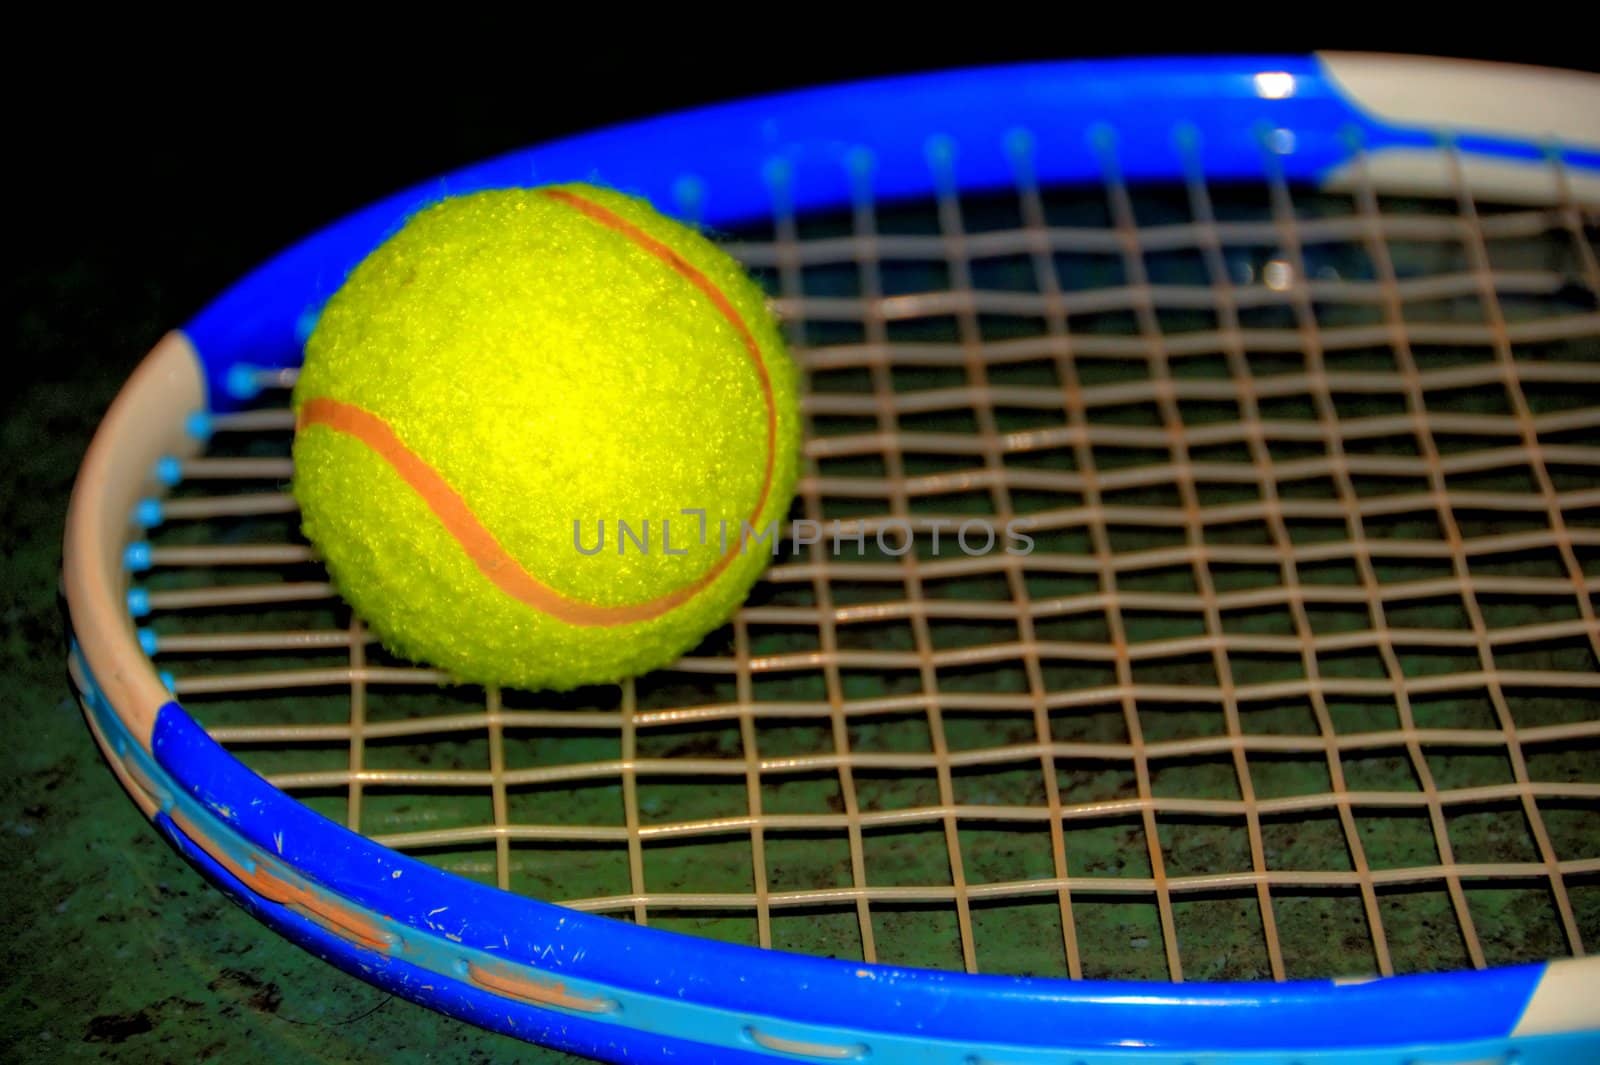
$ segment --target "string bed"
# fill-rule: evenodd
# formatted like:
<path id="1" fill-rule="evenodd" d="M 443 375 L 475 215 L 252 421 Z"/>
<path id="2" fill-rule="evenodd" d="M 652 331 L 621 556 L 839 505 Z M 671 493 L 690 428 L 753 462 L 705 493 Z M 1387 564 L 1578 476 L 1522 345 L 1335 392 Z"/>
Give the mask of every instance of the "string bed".
<path id="1" fill-rule="evenodd" d="M 818 543 L 787 541 L 741 613 L 674 667 L 619 685 L 560 694 L 469 688 L 387 654 L 341 604 L 302 538 L 288 485 L 292 373 L 272 376 L 260 408 L 216 418 L 209 451 L 181 465 L 134 579 L 144 641 L 186 708 L 237 756 L 293 797 L 376 841 L 502 889 L 651 926 L 805 953 L 988 972 L 1154 979 L 1266 979 L 1447 969 L 1582 954 L 1600 940 L 1600 301 L 1600 218 L 1570 204 L 1534 209 L 1380 196 L 1360 175 L 1351 194 L 1309 193 L 1274 177 L 1255 186 L 1127 186 L 1109 162 L 1102 187 L 957 193 L 953 178 L 927 203 L 876 203 L 863 173 L 853 210 L 800 218 L 780 204 L 769 224 L 728 236 L 731 247 L 770 288 L 807 376 L 807 465 L 791 521 L 817 523 Z M 1026 532 L 1032 551 L 1008 551 L 1007 526 Z"/>

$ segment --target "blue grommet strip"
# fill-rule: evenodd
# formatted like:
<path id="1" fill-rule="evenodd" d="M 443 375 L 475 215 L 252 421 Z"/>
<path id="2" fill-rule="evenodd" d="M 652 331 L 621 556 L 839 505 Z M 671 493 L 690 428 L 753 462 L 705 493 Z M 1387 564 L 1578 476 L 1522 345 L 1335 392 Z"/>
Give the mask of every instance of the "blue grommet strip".
<path id="1" fill-rule="evenodd" d="M 229 369 L 226 378 L 226 393 L 234 400 L 247 401 L 256 397 L 262 391 L 259 379 L 259 373 L 255 367 L 244 364 L 236 364 Z"/>
<path id="2" fill-rule="evenodd" d="M 203 443 L 209 440 L 214 430 L 213 420 L 207 411 L 194 411 L 185 420 L 185 431 L 194 440 Z"/>
<path id="3" fill-rule="evenodd" d="M 127 545 L 123 553 L 123 560 L 125 568 L 132 572 L 142 572 L 149 569 L 152 564 L 152 548 L 148 542 L 138 541 Z"/>
<path id="4" fill-rule="evenodd" d="M 182 463 L 174 456 L 164 456 L 157 461 L 154 471 L 154 475 L 159 482 L 169 487 L 178 485 L 182 480 Z"/>

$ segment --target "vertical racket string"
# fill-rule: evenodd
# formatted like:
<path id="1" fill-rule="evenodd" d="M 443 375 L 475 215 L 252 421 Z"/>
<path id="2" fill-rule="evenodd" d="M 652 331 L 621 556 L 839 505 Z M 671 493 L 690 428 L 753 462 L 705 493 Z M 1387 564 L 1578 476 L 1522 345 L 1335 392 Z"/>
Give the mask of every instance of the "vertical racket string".
<path id="1" fill-rule="evenodd" d="M 620 728 L 621 785 L 626 836 L 628 875 L 633 898 L 632 915 L 634 923 L 643 926 L 648 924 L 646 881 L 644 869 L 638 784 L 637 683 L 630 678 L 621 683 Z"/>
<path id="2" fill-rule="evenodd" d="M 360 832 L 362 828 L 363 769 L 365 736 L 364 731 L 367 709 L 365 669 L 366 663 L 366 636 L 363 623 L 352 613 L 346 631 L 349 642 L 350 675 L 349 680 L 349 779 L 347 787 L 346 824 L 353 831 Z"/>
<path id="3" fill-rule="evenodd" d="M 1277 555 L 1279 578 L 1294 626 L 1311 706 L 1323 747 L 1338 818 L 1357 878 L 1379 973 L 1388 976 L 1394 972 L 1371 870 L 1349 800 L 1338 737 L 1320 677 L 1315 631 L 1307 612 L 1293 540 L 1285 519 L 1273 459 L 1262 420 L 1259 391 L 1245 349 L 1242 327 L 1210 192 L 1197 145 L 1185 142 L 1179 147 L 1185 157 L 1186 189 L 1191 213 L 1200 227 L 1200 245 L 1217 311 L 1222 344 L 1234 388 L 1251 461 L 1257 472 L 1265 517 Z M 1281 960 L 1281 945 L 1274 948 Z"/>
<path id="4" fill-rule="evenodd" d="M 1467 221 L 1466 250 L 1478 288 L 1492 342 L 1528 462 L 1545 509 L 1545 518 L 1574 589 L 1578 608 L 1588 630 L 1588 642 L 1593 662 L 1600 666 L 1600 626 L 1588 593 L 1585 573 L 1576 553 L 1543 451 L 1535 419 L 1521 381 L 1478 210 L 1465 177 L 1460 152 L 1452 139 L 1443 148 L 1461 216 Z M 1544 863 L 1570 949 L 1578 956 L 1584 951 L 1574 912 L 1544 820 L 1531 790 L 1525 755 L 1494 664 L 1493 650 L 1472 583 L 1470 568 L 1459 552 L 1461 538 L 1448 507 L 1444 507 L 1453 548 L 1457 548 L 1457 568 L 1463 581 L 1465 596 L 1498 720 L 1505 736 L 1513 772 L 1522 791 L 1521 804 Z"/>
<path id="5" fill-rule="evenodd" d="M 1272 976 L 1276 981 L 1284 979 L 1284 966 L 1272 902 L 1258 805 L 1242 737 L 1239 702 L 1214 582 L 1207 556 L 1203 515 L 1183 419 L 1175 393 L 1172 370 L 1141 249 L 1139 229 L 1131 199 L 1116 159 L 1114 139 L 1108 138 L 1101 151 L 1110 212 L 1121 247 L 1121 261 L 1132 296 L 1139 332 L 1146 345 L 1146 358 L 1155 386 L 1155 398 L 1168 439 L 1168 454 L 1174 466 L 1174 479 L 1183 503 L 1185 535 L 1190 549 L 1189 564 L 1200 596 L 1211 660 L 1217 678 L 1227 732 L 1233 741 L 1231 758 L 1244 810 L 1252 868 L 1256 876 L 1256 898 Z"/>
<path id="6" fill-rule="evenodd" d="M 1322 339 L 1306 283 L 1306 260 L 1298 231 L 1292 196 L 1278 159 L 1269 144 L 1263 144 L 1263 162 L 1267 171 L 1271 215 L 1292 274 L 1288 281 L 1291 304 L 1308 363 L 1316 412 L 1332 462 L 1333 479 L 1344 510 L 1356 566 L 1367 598 L 1367 610 L 1391 686 L 1412 767 L 1426 797 L 1429 820 L 1451 900 L 1472 965 L 1483 968 L 1485 960 L 1457 868 L 1442 799 L 1418 736 L 1406 674 L 1395 650 L 1386 617 L 1386 601 L 1372 559 L 1372 544 L 1367 535 L 1359 493 L 1354 485 L 1337 410 L 1329 384 Z"/>
<path id="7" fill-rule="evenodd" d="M 1076 486 L 1082 495 L 1083 518 L 1093 551 L 1091 570 L 1099 589 L 1100 609 L 1104 611 L 1116 683 L 1116 691 L 1137 791 L 1140 818 L 1152 880 L 1168 973 L 1174 981 L 1182 978 L 1171 899 L 1160 847 L 1148 758 L 1138 714 L 1131 654 L 1118 589 L 1118 571 L 1103 500 L 1101 479 L 1093 452 L 1091 420 L 1078 367 L 1067 297 L 1057 274 L 1053 256 L 1036 252 L 1030 257 L 1036 284 L 1046 296 L 1047 323 L 1068 426 L 1079 427 L 1070 437 L 1076 473 Z M 1036 229 L 1044 231 L 1048 220 L 1038 193 L 1023 201 Z M 1074 928 L 1069 935 L 1069 949 L 1077 960 L 1077 973 L 1082 972 Z"/>
<path id="8" fill-rule="evenodd" d="M 956 145 L 941 141 L 928 146 L 929 164 L 933 172 L 942 251 L 956 303 L 957 340 L 965 373 L 967 404 L 977 420 L 979 449 L 984 467 L 989 473 L 991 502 L 998 523 L 1013 520 L 1015 511 L 1008 488 L 985 362 L 984 340 L 975 308 L 975 292 L 966 244 L 966 235 L 954 170 Z M 978 964 L 956 817 L 948 819 L 946 833 L 967 970 L 977 971 Z M 934 688 L 929 710 L 930 730 L 940 763 L 939 780 L 942 801 L 948 808 L 955 805 L 945 732 L 937 694 L 938 674 L 929 668 Z M 1043 711 L 1043 678 L 1031 635 L 1031 618 L 1023 641 L 1023 663 L 1037 720 Z M 1028 615 L 1028 598 L 1019 567 L 1007 560 L 1005 570 L 1013 609 L 1019 617 Z M 913 613 L 919 647 L 933 647 L 924 610 Z M 907 583 L 914 607 L 923 598 L 920 580 Z"/>
<path id="9" fill-rule="evenodd" d="M 758 945 L 764 948 L 772 947 L 772 922 L 767 871 L 758 731 L 755 718 L 749 627 L 743 610 L 733 618 L 736 692 L 740 746 L 745 771 L 746 803 L 749 814 L 753 889 L 755 895 Z"/>
<path id="10" fill-rule="evenodd" d="M 490 803 L 494 829 L 496 886 L 502 890 L 510 890 L 512 863 L 508 826 L 510 822 L 506 777 L 506 763 L 502 693 L 499 685 L 488 685 L 484 691 L 485 717 L 490 778 Z"/>
<path id="11" fill-rule="evenodd" d="M 1081 979 L 1083 975 L 1070 889 L 1065 885 L 1071 871 L 1066 849 L 1060 782 L 1052 747 L 1054 738 L 1049 714 L 1048 691 L 1039 659 L 1032 604 L 1023 566 L 1008 567 L 1008 583 L 1016 610 L 1019 633 L 1026 650 L 1024 662 L 1032 704 L 1036 741 L 1041 749 L 1040 761 L 1048 811 L 1053 872 L 1062 885 L 1056 893 L 1067 971 L 1072 978 Z M 1059 280 L 1055 276 L 1047 222 L 1032 162 L 1031 140 L 1019 140 L 1013 147 L 1014 176 L 1025 242 L 1036 287 L 1044 297 L 1047 336 L 1063 340 L 1052 361 L 1059 383 L 1066 380 L 1059 363 L 1070 356 L 1066 346 L 1066 314 L 1061 308 Z"/>
<path id="12" fill-rule="evenodd" d="M 868 365 L 877 420 L 883 441 L 889 516 L 910 528 L 911 510 L 901 441 L 896 388 L 889 357 L 891 347 L 887 321 L 883 312 L 884 288 L 881 261 L 877 253 L 878 227 L 876 203 L 869 170 L 858 174 L 852 208 L 852 231 L 869 252 L 860 262 L 864 302 L 866 341 L 875 354 Z M 939 686 L 918 561 L 914 551 L 905 551 L 898 563 L 916 655 L 916 663 L 942 813 L 941 818 L 948 868 L 953 889 L 963 966 L 970 972 L 976 971 L 977 963 L 954 798 L 948 749 L 939 697 Z"/>
<path id="13" fill-rule="evenodd" d="M 819 630 L 819 642 L 832 745 L 838 760 L 837 772 L 845 818 L 855 912 L 863 960 L 870 963 L 878 959 L 869 894 L 859 795 L 856 787 L 844 686 L 839 661 L 837 621 L 832 586 L 836 565 L 828 559 L 825 536 L 819 536 L 809 548 L 813 574 L 811 584 Z M 802 312 L 804 291 L 797 220 L 785 182 L 774 187 L 773 228 L 780 293 L 797 306 L 797 311 L 784 319 L 796 346 L 805 346 L 807 324 Z M 809 458 L 798 491 L 806 518 L 821 529 L 828 514 L 815 475 L 815 461 Z M 857 165 L 852 188 L 856 200 L 871 194 L 868 168 Z M 802 415 L 808 419 L 807 439 L 817 439 L 815 418 L 808 409 Z M 863 284 L 869 272 L 862 266 Z"/>

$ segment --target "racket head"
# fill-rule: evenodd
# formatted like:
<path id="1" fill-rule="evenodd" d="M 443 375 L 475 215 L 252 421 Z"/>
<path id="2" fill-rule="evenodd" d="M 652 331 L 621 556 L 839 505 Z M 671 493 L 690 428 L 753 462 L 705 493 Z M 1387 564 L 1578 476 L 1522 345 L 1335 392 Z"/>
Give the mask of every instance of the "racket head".
<path id="1" fill-rule="evenodd" d="M 1577 208 L 1600 173 L 1600 133 L 1567 122 L 1600 110 L 1573 106 L 1570 91 L 1596 93 L 1592 80 L 1563 81 L 1564 105 L 1533 116 L 1496 109 L 1482 127 L 1440 132 L 1435 116 L 1402 106 L 1429 93 L 1372 88 L 1414 78 L 1426 89 L 1457 69 L 1367 57 L 1046 65 L 901 79 L 742 103 L 604 132 L 508 157 L 392 198 L 300 244 L 240 283 L 155 349 L 108 414 L 78 481 L 69 522 L 64 579 L 74 632 L 72 668 L 91 726 L 125 787 L 180 852 L 269 926 L 368 980 L 489 1027 L 601 1057 L 636 1051 L 747 1058 L 921 1060 L 933 1045 L 953 1061 L 1041 1060 L 1064 1050 L 1112 1056 L 1131 1040 L 1180 1054 L 1208 1052 L 1358 1055 L 1377 1047 L 1449 1046 L 1567 1053 L 1596 1021 L 1578 993 L 1594 972 L 1586 960 L 1374 981 L 1208 984 L 1202 997 L 1177 986 L 966 975 L 764 952 L 637 927 L 471 884 L 342 829 L 273 789 L 212 740 L 170 695 L 129 620 L 149 608 L 129 576 L 141 563 L 136 527 L 222 418 L 290 374 L 316 309 L 355 261 L 422 203 L 470 189 L 595 176 L 715 228 L 859 203 L 863 187 L 879 202 L 1042 185 L 1192 180 L 1339 185 L 1380 174 L 1389 188 L 1477 194 Z M 1495 82 L 1494 100 L 1551 101 L 1552 89 L 1485 67 L 1454 84 Z M 476 915 L 458 931 L 438 927 L 440 909 Z"/>

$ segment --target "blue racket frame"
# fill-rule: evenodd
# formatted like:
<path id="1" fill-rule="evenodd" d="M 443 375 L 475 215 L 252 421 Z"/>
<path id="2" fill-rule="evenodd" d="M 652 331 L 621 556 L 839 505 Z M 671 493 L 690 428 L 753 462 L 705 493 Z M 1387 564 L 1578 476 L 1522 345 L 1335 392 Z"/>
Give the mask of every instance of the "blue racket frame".
<path id="1" fill-rule="evenodd" d="M 1527 1003 L 1562 963 L 1368 981 L 1177 985 L 979 976 L 814 958 L 683 937 L 492 890 L 378 846 L 285 797 L 215 743 L 175 701 L 160 710 L 149 751 L 128 732 L 75 648 L 84 703 L 110 757 L 124 765 L 158 808 L 156 825 L 188 860 L 269 926 L 334 964 L 395 993 L 499 1031 L 603 1059 L 719 1062 L 864 1060 L 885 1065 L 1027 1065 L 1031 1063 L 1220 1060 L 1349 1062 L 1600 1058 L 1600 1033 L 1519 1033 Z M 1322 181 L 1361 148 L 1437 148 L 1443 133 L 1386 123 L 1347 98 L 1316 57 L 1064 63 L 954 72 L 833 87 L 708 108 L 585 135 L 489 161 L 393 196 L 294 246 L 228 290 L 184 328 L 201 359 L 211 413 L 248 403 L 266 372 L 296 365 L 321 305 L 362 257 L 417 209 L 444 196 L 485 188 L 580 180 L 603 182 L 647 197 L 663 210 L 715 227 L 850 203 L 865 181 L 880 202 L 931 194 L 943 180 L 966 191 L 1013 187 L 1022 167 L 1041 184 L 1100 180 L 1112 164 L 1128 181 L 1182 178 L 1197 157 L 1208 180 L 1261 180 L 1272 166 L 1292 181 Z M 1600 175 L 1600 150 L 1462 133 L 1450 138 L 1460 153 L 1540 166 L 1555 151 L 1569 168 Z M 257 891 L 238 873 L 266 868 L 301 892 L 326 898 L 382 934 L 361 936 Z M 519 1000 L 473 981 L 473 966 L 507 967 L 599 1008 L 574 1009 Z M 139 521 L 159 520 L 159 505 L 148 501 Z"/>

